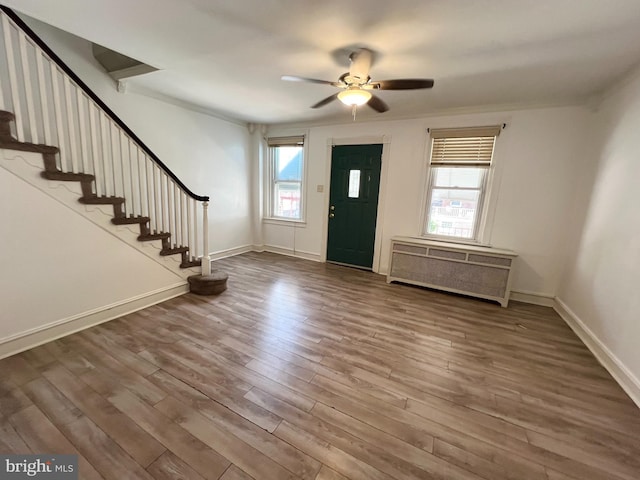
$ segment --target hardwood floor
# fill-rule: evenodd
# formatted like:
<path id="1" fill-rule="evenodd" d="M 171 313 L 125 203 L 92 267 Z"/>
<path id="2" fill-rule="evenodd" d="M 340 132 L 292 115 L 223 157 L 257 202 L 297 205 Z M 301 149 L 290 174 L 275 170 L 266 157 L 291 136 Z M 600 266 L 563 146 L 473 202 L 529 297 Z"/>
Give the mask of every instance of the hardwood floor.
<path id="1" fill-rule="evenodd" d="M 312 480 L 383 479 L 637 480 L 640 476 L 640 411 L 552 309 L 513 302 L 507 310 L 491 303 L 400 285 L 387 285 L 383 276 L 329 264 L 320 264 L 276 255 L 251 253 L 215 262 L 230 274 L 229 289 L 218 297 L 184 296 L 0 361 L 0 453 L 79 453 L 81 479 L 308 479 Z"/>

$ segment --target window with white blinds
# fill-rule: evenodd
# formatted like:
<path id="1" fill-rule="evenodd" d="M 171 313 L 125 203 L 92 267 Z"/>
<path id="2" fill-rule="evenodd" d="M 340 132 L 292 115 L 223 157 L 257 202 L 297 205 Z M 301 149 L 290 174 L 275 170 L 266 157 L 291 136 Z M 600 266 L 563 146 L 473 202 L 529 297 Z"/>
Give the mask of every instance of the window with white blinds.
<path id="1" fill-rule="evenodd" d="M 270 180 L 268 187 L 268 217 L 276 219 L 299 221 L 303 219 L 304 169 L 304 136 L 291 136 L 289 137 L 273 137 L 267 138 Z"/>
<path id="2" fill-rule="evenodd" d="M 500 126 L 444 129 L 431 130 L 430 134 L 431 140 L 429 182 L 427 194 L 427 212 L 424 230 L 424 235 L 449 239 L 478 240 L 479 230 L 487 187 L 488 173 L 493 157 L 495 142 L 501 130 Z"/>

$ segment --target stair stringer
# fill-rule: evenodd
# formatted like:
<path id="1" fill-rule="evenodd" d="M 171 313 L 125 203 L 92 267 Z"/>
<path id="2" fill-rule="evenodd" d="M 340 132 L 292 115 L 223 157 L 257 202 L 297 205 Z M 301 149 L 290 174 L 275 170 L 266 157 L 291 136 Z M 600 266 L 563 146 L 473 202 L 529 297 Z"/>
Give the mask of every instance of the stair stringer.
<path id="1" fill-rule="evenodd" d="M 100 205 L 82 204 L 79 200 L 83 195 L 79 182 L 71 182 L 46 179 L 42 177 L 42 153 L 12 150 L 0 148 L 0 166 L 27 182 L 61 204 L 98 226 L 102 229 L 126 243 L 173 273 L 185 279 L 191 275 L 200 274 L 200 267 L 180 268 L 181 260 L 175 256 L 161 256 L 160 252 L 162 249 L 161 240 L 148 241 L 142 242 L 138 240 L 140 233 L 138 224 L 120 225 L 114 225 L 111 220 L 113 219 L 113 205 Z"/>

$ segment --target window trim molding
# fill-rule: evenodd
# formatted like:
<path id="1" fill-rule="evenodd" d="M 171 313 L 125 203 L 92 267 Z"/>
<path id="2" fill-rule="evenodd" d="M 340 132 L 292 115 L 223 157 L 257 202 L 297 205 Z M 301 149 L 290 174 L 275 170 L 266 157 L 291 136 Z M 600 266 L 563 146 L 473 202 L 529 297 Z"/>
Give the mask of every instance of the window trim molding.
<path id="1" fill-rule="evenodd" d="M 473 238 L 467 238 L 452 236 L 430 234 L 426 232 L 427 226 L 427 222 L 429 215 L 429 207 L 434 187 L 433 183 L 435 176 L 433 174 L 434 168 L 448 168 L 440 165 L 431 166 L 429 163 L 428 182 L 424 208 L 425 212 L 422 227 L 422 233 L 421 237 L 425 238 L 453 243 L 463 243 L 475 245 L 484 245 L 480 238 L 481 234 L 482 220 L 484 218 L 487 193 L 491 166 L 483 167 L 471 167 L 474 168 L 483 168 L 485 169 L 480 190 L 482 193 L 479 204 L 480 220 L 475 222 L 473 234 Z M 466 168 L 464 167 L 455 167 L 458 168 Z M 468 189 L 471 190 L 479 190 L 477 189 Z"/>
<path id="2" fill-rule="evenodd" d="M 286 225 L 297 224 L 297 225 L 306 226 L 307 186 L 308 141 L 309 137 L 308 131 L 298 131 L 294 132 L 279 133 L 271 135 L 267 134 L 263 138 L 264 157 L 266 161 L 266 165 L 264 179 L 264 193 L 263 200 L 264 204 L 262 220 L 263 223 Z M 274 171 L 274 167 L 271 148 L 277 146 L 271 143 L 275 140 L 285 142 L 280 145 L 287 145 L 286 141 L 288 139 L 302 139 L 303 159 L 302 172 L 300 184 L 301 191 L 300 202 L 300 218 L 292 218 L 273 216 Z M 293 142 L 288 145 L 295 145 Z"/>
<path id="3" fill-rule="evenodd" d="M 448 126 L 426 129 L 424 157 L 423 190 L 420 212 L 420 220 L 417 237 L 435 241 L 491 247 L 491 243 L 495 218 L 499 188 L 503 167 L 501 159 L 508 143 L 508 136 L 504 137 L 504 131 L 511 118 L 492 119 L 484 123 L 492 126 L 484 127 L 475 125 L 467 126 Z M 429 215 L 429 208 L 431 197 L 431 185 L 433 174 L 431 159 L 433 134 L 437 135 L 441 132 L 482 131 L 488 129 L 497 129 L 491 164 L 486 169 L 484 181 L 484 193 L 480 210 L 480 220 L 476 225 L 476 233 L 474 238 L 464 238 L 429 234 L 425 232 Z M 500 141 L 496 139 L 502 133 Z"/>

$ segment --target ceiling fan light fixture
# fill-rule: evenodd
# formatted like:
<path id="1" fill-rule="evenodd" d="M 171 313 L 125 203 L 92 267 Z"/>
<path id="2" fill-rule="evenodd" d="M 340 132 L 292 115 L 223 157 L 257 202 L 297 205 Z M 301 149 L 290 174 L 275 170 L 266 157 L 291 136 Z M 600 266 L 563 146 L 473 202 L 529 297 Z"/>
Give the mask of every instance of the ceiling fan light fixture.
<path id="1" fill-rule="evenodd" d="M 371 99 L 372 95 L 369 91 L 363 90 L 358 87 L 351 87 L 337 94 L 337 98 L 344 104 L 350 106 L 360 106 L 365 104 Z"/>

